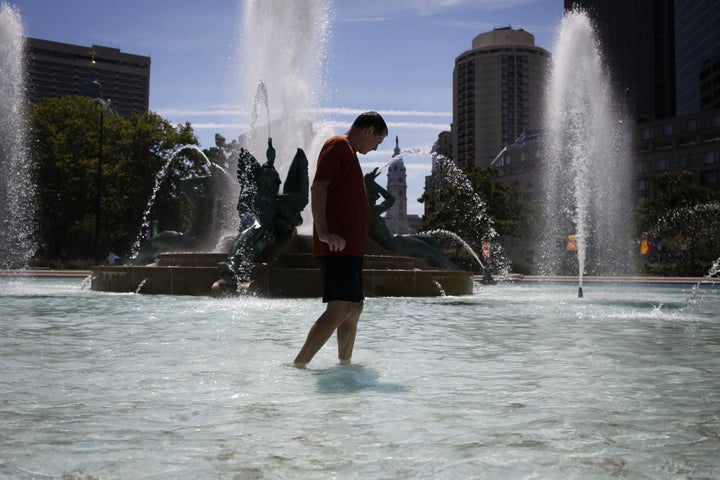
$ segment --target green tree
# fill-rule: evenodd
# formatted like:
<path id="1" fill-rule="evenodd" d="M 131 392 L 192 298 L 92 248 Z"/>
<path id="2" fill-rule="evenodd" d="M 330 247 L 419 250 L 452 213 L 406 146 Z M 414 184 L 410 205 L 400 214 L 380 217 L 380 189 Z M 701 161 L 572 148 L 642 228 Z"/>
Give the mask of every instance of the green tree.
<path id="1" fill-rule="evenodd" d="M 497 233 L 502 236 L 509 235 L 520 236 L 526 233 L 525 229 L 529 222 L 528 208 L 523 199 L 523 194 L 520 189 L 511 185 L 496 181 L 498 170 L 494 168 L 481 169 L 473 164 L 468 164 L 463 169 L 474 189 L 487 205 L 488 214 L 492 219 Z"/>
<path id="2" fill-rule="evenodd" d="M 476 252 L 481 252 L 483 241 L 496 242 L 499 235 L 524 235 L 529 221 L 528 209 L 524 203 L 522 194 L 518 188 L 494 181 L 497 170 L 491 168 L 483 169 L 469 162 L 460 170 L 449 160 L 438 161 L 432 178 L 435 186 L 425 190 L 419 201 L 428 205 L 421 227 L 423 231 L 442 230 L 450 231 L 461 237 Z M 455 254 L 461 254 L 459 249 Z"/>
<path id="3" fill-rule="evenodd" d="M 653 254 L 646 258 L 645 269 L 647 273 L 674 276 L 683 276 L 687 275 L 700 276 L 705 274 L 712 263 L 720 254 L 720 192 L 693 184 L 691 172 L 684 171 L 676 174 L 663 174 L 655 178 L 655 197 L 643 203 L 638 209 L 637 215 L 639 228 L 643 235 L 649 236 L 654 247 Z"/>
<path id="4" fill-rule="evenodd" d="M 173 153 L 182 145 L 198 143 L 189 124 L 174 126 L 153 112 L 127 119 L 110 114 L 87 97 L 46 98 L 31 108 L 30 118 L 34 140 L 34 156 L 37 164 L 40 226 L 38 256 L 51 259 L 103 258 L 109 250 L 125 255 L 140 230 L 142 215 L 155 184 L 155 178 Z M 166 178 L 157 194 L 155 216 L 166 229 L 183 229 L 187 215 L 183 214 L 185 201 L 178 186 L 180 178 L 204 173 L 207 167 L 201 155 L 191 150 L 179 152 L 166 174 Z M 100 194 L 99 241 L 95 241 L 98 193 Z M 97 176 L 100 161 L 101 175 Z"/>

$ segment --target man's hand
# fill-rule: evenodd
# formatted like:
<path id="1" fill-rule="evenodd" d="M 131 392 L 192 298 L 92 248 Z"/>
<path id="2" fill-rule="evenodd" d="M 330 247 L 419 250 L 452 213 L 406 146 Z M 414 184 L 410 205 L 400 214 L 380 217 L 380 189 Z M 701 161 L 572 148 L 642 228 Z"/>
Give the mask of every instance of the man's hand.
<path id="1" fill-rule="evenodd" d="M 318 237 L 321 242 L 327 243 L 331 251 L 341 251 L 345 248 L 346 242 L 345 238 L 335 234 L 327 232 L 322 233 L 318 232 Z"/>

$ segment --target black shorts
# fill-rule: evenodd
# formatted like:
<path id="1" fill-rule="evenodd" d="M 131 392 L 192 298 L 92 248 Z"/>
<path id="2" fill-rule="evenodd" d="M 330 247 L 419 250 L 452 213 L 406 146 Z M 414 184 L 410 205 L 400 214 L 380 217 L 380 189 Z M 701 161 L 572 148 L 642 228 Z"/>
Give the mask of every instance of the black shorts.
<path id="1" fill-rule="evenodd" d="M 321 265 L 321 273 L 323 288 L 323 302 L 339 300 L 360 303 L 364 301 L 364 292 L 362 268 L 363 264 L 363 258 L 351 256 L 324 256 L 319 258 Z"/>

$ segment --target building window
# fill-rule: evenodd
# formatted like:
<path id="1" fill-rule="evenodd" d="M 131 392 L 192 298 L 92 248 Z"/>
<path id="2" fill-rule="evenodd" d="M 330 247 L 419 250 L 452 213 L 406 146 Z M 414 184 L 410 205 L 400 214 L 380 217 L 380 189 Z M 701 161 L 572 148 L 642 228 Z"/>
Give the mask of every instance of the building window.
<path id="1" fill-rule="evenodd" d="M 719 182 L 719 170 L 713 170 L 701 172 L 700 178 L 700 182 L 702 186 L 717 186 Z"/>
<path id="2" fill-rule="evenodd" d="M 646 128 L 642 130 L 642 137 L 645 141 L 646 140 L 654 138 L 654 133 L 652 128 Z"/>
<path id="3" fill-rule="evenodd" d="M 663 158 L 659 159 L 656 159 L 655 163 L 655 167 L 657 171 L 666 171 L 668 168 L 668 163 L 667 159 Z"/>
<path id="4" fill-rule="evenodd" d="M 683 155 L 679 157 L 678 161 L 678 165 L 680 169 L 686 169 L 691 167 L 691 157 L 688 155 Z"/>
<path id="5" fill-rule="evenodd" d="M 635 163 L 635 173 L 639 173 L 638 174 L 647 172 L 646 171 L 646 163 L 643 161 L 639 161 Z"/>
<path id="6" fill-rule="evenodd" d="M 692 119 L 687 121 L 687 131 L 690 132 L 694 132 L 698 130 L 699 130 L 699 121 L 696 119 Z"/>
<path id="7" fill-rule="evenodd" d="M 663 135 L 666 136 L 671 136 L 675 134 L 675 125 L 673 124 L 667 124 L 663 126 Z"/>
<path id="8" fill-rule="evenodd" d="M 638 179 L 637 182 L 637 187 L 638 191 L 643 192 L 645 192 L 649 191 L 650 186 L 649 185 L 650 181 L 647 179 Z"/>
<path id="9" fill-rule="evenodd" d="M 718 157 L 717 152 L 706 152 L 705 157 L 705 161 L 703 162 L 707 165 L 714 164 L 718 162 Z"/>
<path id="10" fill-rule="evenodd" d="M 715 127 L 720 127 L 720 115 L 717 115 L 713 117 L 712 122 L 712 126 Z"/>

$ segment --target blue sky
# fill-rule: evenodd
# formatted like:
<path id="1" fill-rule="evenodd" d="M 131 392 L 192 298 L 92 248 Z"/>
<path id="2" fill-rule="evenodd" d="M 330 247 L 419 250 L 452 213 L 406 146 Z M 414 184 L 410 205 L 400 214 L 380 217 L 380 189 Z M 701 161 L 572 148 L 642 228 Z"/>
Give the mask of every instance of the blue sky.
<path id="1" fill-rule="evenodd" d="M 449 129 L 452 118 L 452 74 L 455 58 L 469 48 L 475 36 L 499 26 L 521 28 L 533 34 L 537 45 L 552 52 L 556 30 L 562 17 L 563 0 L 327 0 L 332 12 L 323 90 L 318 102 L 324 117 L 332 122 L 334 133 L 343 133 L 359 111 L 374 109 L 383 114 L 390 128 L 390 136 L 377 151 L 361 158 L 365 171 L 384 165 L 391 158 L 397 134 L 402 151 L 429 152 L 440 131 Z M 238 94 L 237 63 L 241 52 L 243 0 L 125 0 L 118 2 L 91 0 L 3 0 L 19 8 L 27 36 L 74 44 L 111 46 L 124 52 L 151 56 L 150 109 L 174 123 L 191 122 L 203 148 L 213 146 L 215 132 L 229 139 L 235 138 L 247 128 L 247 108 L 237 104 Z M 430 157 L 422 152 L 404 156 L 408 174 L 408 213 L 421 213 L 423 207 L 414 201 L 422 192 L 424 177 L 430 173 Z M 274 0 L 292 2 L 302 0 Z"/>

